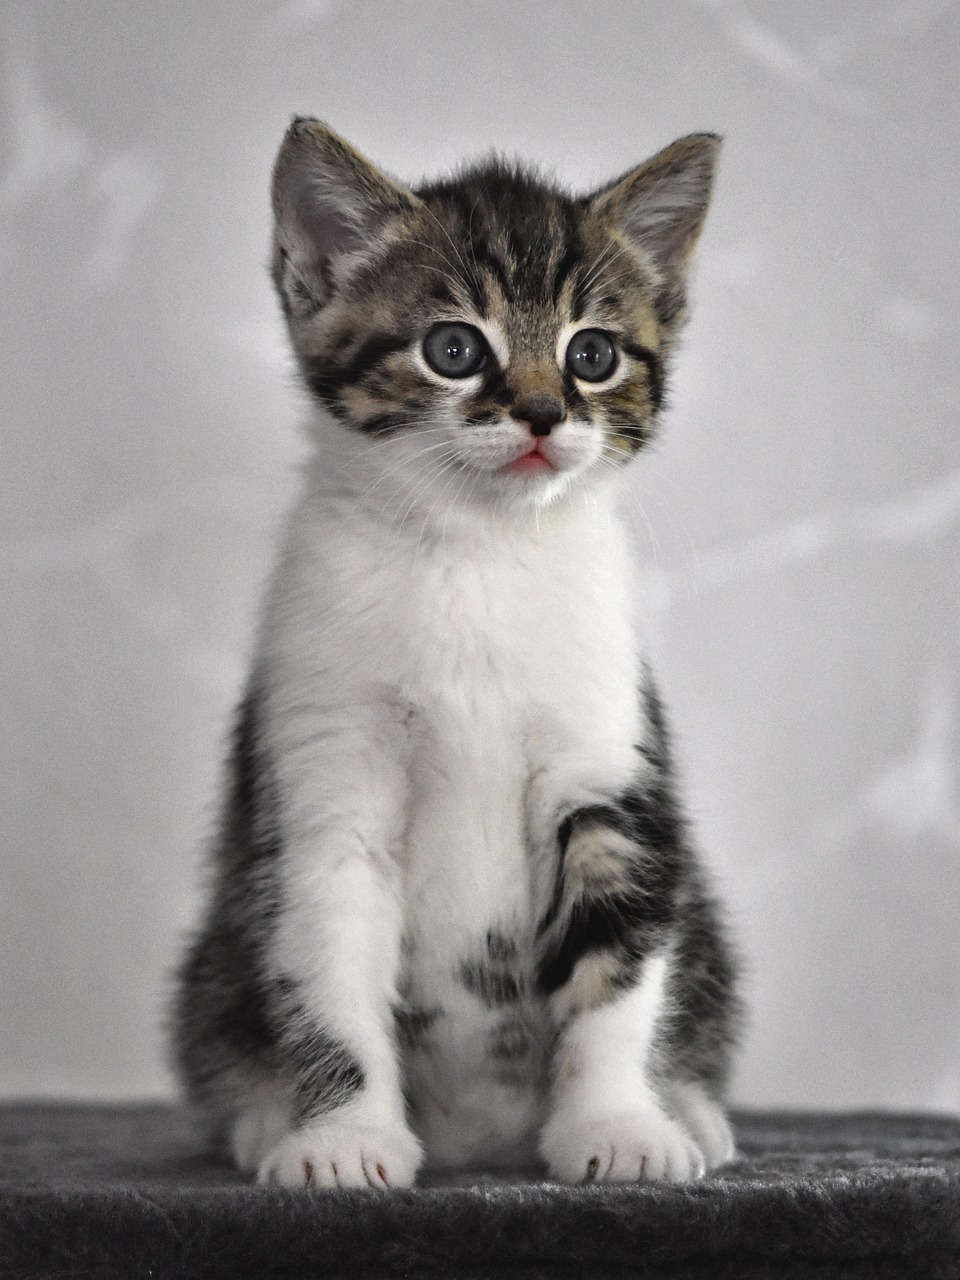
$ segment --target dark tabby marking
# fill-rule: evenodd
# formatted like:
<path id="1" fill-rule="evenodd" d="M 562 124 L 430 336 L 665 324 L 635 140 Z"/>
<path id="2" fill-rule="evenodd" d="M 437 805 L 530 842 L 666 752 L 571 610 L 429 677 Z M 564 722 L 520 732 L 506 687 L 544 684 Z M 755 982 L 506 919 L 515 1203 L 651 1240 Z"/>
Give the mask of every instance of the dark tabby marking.
<path id="1" fill-rule="evenodd" d="M 460 967 L 459 977 L 464 987 L 490 1008 L 518 1001 L 525 992 L 527 983 L 519 962 L 519 952 L 516 942 L 496 930 L 490 929 L 486 935 L 485 954 L 481 957 L 465 960 Z"/>
<path id="2" fill-rule="evenodd" d="M 517 1001 L 520 997 L 522 988 L 520 979 L 515 971 L 509 968 L 491 965 L 482 960 L 463 961 L 459 973 L 460 979 L 465 988 L 490 1007 Z"/>
<path id="3" fill-rule="evenodd" d="M 656 352 L 633 342 L 623 342 L 623 350 L 635 360 L 646 365 L 650 387 L 650 396 L 653 409 L 657 410 L 661 408 L 664 400 L 664 377 L 663 362 Z"/>
<path id="4" fill-rule="evenodd" d="M 299 998 L 297 985 L 290 977 L 270 976 L 265 959 L 282 899 L 276 864 L 282 848 L 282 817 L 278 792 L 259 728 L 260 697 L 257 674 L 239 708 L 229 766 L 231 783 L 218 841 L 218 882 L 207 921 L 194 939 L 178 972 L 176 1001 L 173 1011 L 173 1054 L 190 1101 L 211 1111 L 228 1106 L 232 1097 L 240 1103 L 262 1078 L 286 1079 L 293 1098 L 293 1114 L 302 1120 L 329 1110 L 363 1087 L 364 1075 L 360 1064 L 328 1031 L 311 1020 Z"/>
<path id="5" fill-rule="evenodd" d="M 304 1121 L 324 1113 L 341 1104 L 364 1086 L 365 1076 L 360 1064 L 342 1045 L 321 1028 L 312 1024 L 303 1009 L 287 1001 L 283 1027 L 279 1037 L 284 1056 L 295 1072 L 294 1119 Z"/>
<path id="6" fill-rule="evenodd" d="M 501 1021 L 495 1028 L 491 1034 L 488 1047 L 488 1052 L 491 1059 L 498 1063 L 513 1064 L 527 1060 L 535 1049 L 535 1043 L 531 1031 L 524 1021 L 517 1017 L 507 1018 Z"/>
<path id="7" fill-rule="evenodd" d="M 534 1031 L 520 1015 L 506 1017 L 493 1029 L 488 1038 L 486 1050 L 492 1076 L 499 1084 L 521 1088 L 540 1076 L 543 1063 L 543 1046 L 538 1041 Z"/>
<path id="8" fill-rule="evenodd" d="M 517 943 L 496 930 L 491 929 L 487 931 L 486 940 L 487 953 L 492 961 L 505 962 L 516 960 L 518 953 Z"/>
<path id="9" fill-rule="evenodd" d="M 675 796 L 669 745 L 661 704 L 648 672 L 642 693 L 652 733 L 639 750 L 648 767 L 637 787 L 603 805 L 577 811 L 566 818 L 558 831 L 558 871 L 553 899 L 539 926 L 540 951 L 536 987 L 544 996 L 567 992 L 571 1013 L 598 1003 L 634 983 L 644 960 L 669 941 L 674 957 L 670 993 L 672 1013 L 661 1028 L 658 1052 L 664 1074 L 675 1079 L 698 1079 L 718 1089 L 725 1076 L 736 1012 L 732 993 L 736 970 L 720 928 L 716 907 L 690 848 Z M 587 867 L 569 865 L 570 852 L 579 831 L 589 835 Z M 578 964 L 591 958 L 595 963 L 578 990 Z"/>
<path id="10" fill-rule="evenodd" d="M 423 1046 L 436 1022 L 445 1015 L 443 1009 L 438 1006 L 427 1009 L 403 1006 L 394 1008 L 394 1018 L 401 1043 L 408 1049 L 416 1049 Z"/>

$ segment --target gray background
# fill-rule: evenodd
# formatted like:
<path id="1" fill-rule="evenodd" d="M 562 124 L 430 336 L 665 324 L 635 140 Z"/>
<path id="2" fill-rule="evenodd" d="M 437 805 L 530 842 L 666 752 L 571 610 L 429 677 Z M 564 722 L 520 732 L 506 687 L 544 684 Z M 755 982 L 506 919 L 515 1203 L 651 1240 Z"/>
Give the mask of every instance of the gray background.
<path id="1" fill-rule="evenodd" d="M 482 3 L 187 0 L 39 0 L 3 8 L 0 158 L 0 323 L 2 327 L 0 609 L 0 875 L 0 1093 L 136 1096 L 168 1091 L 158 1014 L 177 936 L 195 912 L 199 847 L 212 822 L 220 746 L 240 681 L 277 522 L 292 493 L 301 407 L 266 274 L 268 167 L 291 113 L 320 114 L 383 165 L 412 180 L 493 147 L 541 160 L 580 187 L 614 175 L 680 134 L 705 127 L 727 135 L 716 201 L 702 245 L 696 304 L 660 449 L 637 466 L 627 493 L 694 817 L 749 956 L 752 1018 L 735 1090 L 741 1102 L 960 1108 L 960 788 L 958 782 L 960 463 L 956 337 L 960 13 L 946 0 Z"/>

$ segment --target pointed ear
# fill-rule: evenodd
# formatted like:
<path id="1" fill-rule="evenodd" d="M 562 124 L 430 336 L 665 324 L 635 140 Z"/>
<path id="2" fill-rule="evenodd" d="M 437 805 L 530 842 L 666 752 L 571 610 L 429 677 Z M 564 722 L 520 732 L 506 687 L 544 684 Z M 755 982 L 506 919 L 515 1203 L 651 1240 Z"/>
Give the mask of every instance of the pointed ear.
<path id="1" fill-rule="evenodd" d="M 272 197 L 275 225 L 273 275 L 287 315 L 306 316 L 324 305 L 336 291 L 349 271 L 351 256 L 354 262 L 401 217 L 412 212 L 419 202 L 414 195 L 377 168 L 322 122 L 307 118 L 295 118 L 280 148 L 273 172 Z"/>
<path id="2" fill-rule="evenodd" d="M 685 272 L 700 234 L 709 203 L 714 173 L 721 140 L 716 134 L 700 133 L 679 139 L 637 168 L 596 193 L 589 201 L 591 211 L 617 228 L 650 258 L 674 304 L 682 309 L 682 289 Z"/>

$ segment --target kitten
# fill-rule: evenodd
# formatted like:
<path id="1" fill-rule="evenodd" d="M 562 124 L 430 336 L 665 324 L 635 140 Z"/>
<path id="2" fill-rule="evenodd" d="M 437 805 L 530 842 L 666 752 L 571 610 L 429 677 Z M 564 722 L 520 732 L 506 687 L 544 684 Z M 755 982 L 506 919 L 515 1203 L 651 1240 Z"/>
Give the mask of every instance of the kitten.
<path id="1" fill-rule="evenodd" d="M 685 274 L 708 204 L 718 138 L 687 136 L 593 195 L 575 199 L 526 169 L 494 160 L 412 191 L 384 174 L 320 122 L 295 119 L 274 168 L 274 277 L 304 381 L 312 396 L 314 451 L 269 592 L 253 669 L 237 722 L 206 917 L 180 968 L 174 1015 L 174 1055 L 190 1101 L 229 1136 L 236 1162 L 264 1182 L 310 1187 L 409 1186 L 420 1165 L 521 1165 L 540 1158 L 550 1177 L 567 1181 L 695 1178 L 733 1154 L 721 1101 L 735 1021 L 734 966 L 677 805 L 661 704 L 631 623 L 632 567 L 615 505 L 617 475 L 651 437 L 663 399 L 666 365 L 685 312 Z"/>

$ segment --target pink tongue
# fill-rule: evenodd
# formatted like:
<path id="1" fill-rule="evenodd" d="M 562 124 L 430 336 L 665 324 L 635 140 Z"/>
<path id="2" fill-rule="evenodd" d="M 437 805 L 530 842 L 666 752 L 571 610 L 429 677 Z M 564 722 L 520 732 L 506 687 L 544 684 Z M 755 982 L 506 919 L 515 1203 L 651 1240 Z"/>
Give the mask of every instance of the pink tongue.
<path id="1" fill-rule="evenodd" d="M 545 468 L 551 468 L 552 464 L 538 451 L 534 450 L 517 459 L 508 465 L 507 470 L 523 472 L 539 470 Z"/>

